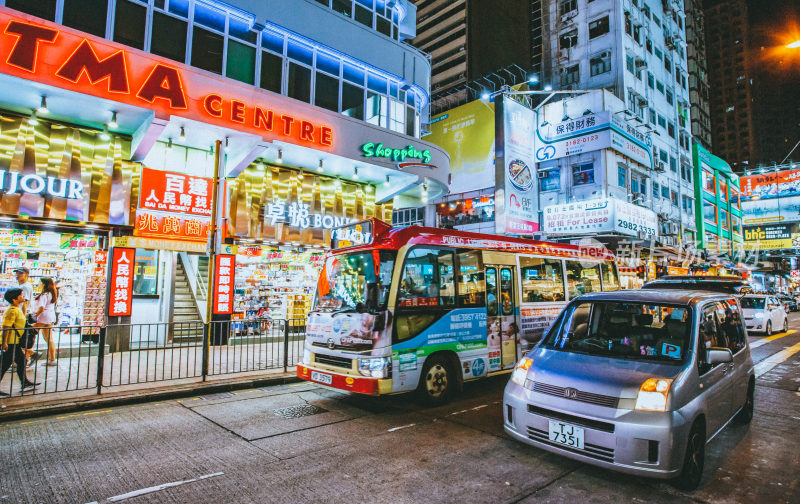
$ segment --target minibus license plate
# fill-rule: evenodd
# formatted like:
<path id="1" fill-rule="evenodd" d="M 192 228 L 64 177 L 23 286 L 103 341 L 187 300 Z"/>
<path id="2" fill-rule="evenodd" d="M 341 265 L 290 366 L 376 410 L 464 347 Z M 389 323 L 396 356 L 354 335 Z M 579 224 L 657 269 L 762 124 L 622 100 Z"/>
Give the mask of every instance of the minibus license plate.
<path id="1" fill-rule="evenodd" d="M 557 421 L 549 420 L 549 437 L 550 441 L 574 448 L 580 449 L 584 449 L 584 429 L 573 425 Z"/>
<path id="2" fill-rule="evenodd" d="M 330 385 L 332 384 L 332 376 L 327 374 L 320 373 L 312 370 L 311 376 L 311 380 Z"/>

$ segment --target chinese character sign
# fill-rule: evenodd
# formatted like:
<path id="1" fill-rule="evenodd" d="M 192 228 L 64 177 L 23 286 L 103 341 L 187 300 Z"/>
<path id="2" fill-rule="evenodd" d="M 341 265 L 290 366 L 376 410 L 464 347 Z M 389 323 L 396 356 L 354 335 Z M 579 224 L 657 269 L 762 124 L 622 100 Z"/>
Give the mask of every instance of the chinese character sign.
<path id="1" fill-rule="evenodd" d="M 139 208 L 171 212 L 187 213 L 196 215 L 211 216 L 212 184 L 212 179 L 152 169 L 143 167 L 140 188 Z"/>
<path id="2" fill-rule="evenodd" d="M 108 316 L 131 316 L 133 285 L 133 268 L 135 260 L 135 249 L 125 248 L 113 248 L 111 264 L 111 277 L 109 287 L 109 299 Z"/>
<path id="3" fill-rule="evenodd" d="M 136 211 L 136 220 L 134 230 L 134 236 L 165 239 L 174 239 L 186 241 L 206 242 L 211 225 L 211 218 L 192 215 L 184 215 L 140 209 Z"/>
<path id="4" fill-rule="evenodd" d="M 234 280 L 235 268 L 235 255 L 217 255 L 215 263 L 214 276 L 213 303 L 213 314 L 231 314 L 233 310 Z"/>

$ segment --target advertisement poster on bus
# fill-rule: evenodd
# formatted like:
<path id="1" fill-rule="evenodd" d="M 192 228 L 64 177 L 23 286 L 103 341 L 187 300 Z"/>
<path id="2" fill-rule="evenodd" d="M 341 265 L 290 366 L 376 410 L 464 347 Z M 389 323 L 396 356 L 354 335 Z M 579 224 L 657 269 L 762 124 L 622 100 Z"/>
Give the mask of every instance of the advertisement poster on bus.
<path id="1" fill-rule="evenodd" d="M 494 120 L 494 103 L 482 100 L 477 100 L 452 109 L 442 114 L 432 117 L 429 126 L 431 133 L 425 137 L 425 140 L 440 146 L 446 150 L 450 156 L 450 193 L 459 193 L 492 187 L 494 179 L 495 131 Z"/>
<path id="2" fill-rule="evenodd" d="M 555 302 L 553 303 L 538 303 L 527 305 L 523 303 L 520 310 L 521 316 L 521 324 L 522 340 L 518 351 L 520 356 L 528 352 L 533 346 L 537 342 L 541 339 L 556 319 L 566 305 L 566 302 Z"/>
<path id="3" fill-rule="evenodd" d="M 539 230 L 535 159 L 534 154 L 534 111 L 512 99 L 498 96 L 496 103 L 497 116 L 496 121 L 496 128 L 495 219 L 497 234 L 522 235 L 530 235 Z"/>
<path id="4" fill-rule="evenodd" d="M 368 313 L 346 313 L 340 314 L 334 313 L 314 312 L 309 315 L 306 331 L 306 340 L 313 345 L 322 346 L 329 349 L 337 349 L 351 351 L 367 351 L 388 345 L 391 341 L 391 330 L 384 331 L 382 324 L 379 330 L 375 330 L 376 315 Z M 389 338 L 384 342 L 383 337 Z"/>

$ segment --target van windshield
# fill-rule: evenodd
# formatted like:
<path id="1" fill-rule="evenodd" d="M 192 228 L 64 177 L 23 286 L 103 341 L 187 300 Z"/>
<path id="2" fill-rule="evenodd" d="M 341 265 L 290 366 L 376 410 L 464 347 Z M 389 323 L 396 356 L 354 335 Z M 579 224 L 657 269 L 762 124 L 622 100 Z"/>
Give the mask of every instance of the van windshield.
<path id="1" fill-rule="evenodd" d="M 378 305 L 381 310 L 385 308 L 391 286 L 391 278 L 395 260 L 396 252 L 382 250 L 352 253 L 329 256 L 326 260 L 318 280 L 315 310 L 324 311 L 357 310 L 365 301 L 365 288 L 368 283 L 377 283 L 379 291 Z"/>
<path id="2" fill-rule="evenodd" d="M 560 325 L 553 327 L 542 344 L 543 347 L 563 351 L 618 358 L 672 362 L 681 362 L 686 355 L 690 340 L 691 314 L 689 307 L 625 302 L 585 302 L 569 306 L 561 319 Z"/>

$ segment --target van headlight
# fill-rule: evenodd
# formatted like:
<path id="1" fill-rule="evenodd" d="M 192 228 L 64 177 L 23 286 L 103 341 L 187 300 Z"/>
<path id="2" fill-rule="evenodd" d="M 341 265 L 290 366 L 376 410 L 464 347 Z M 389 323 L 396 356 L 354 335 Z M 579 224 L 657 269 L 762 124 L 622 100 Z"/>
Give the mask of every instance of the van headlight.
<path id="1" fill-rule="evenodd" d="M 359 359 L 359 372 L 364 376 L 375 378 L 385 378 L 391 375 L 391 356 L 387 357 L 371 358 Z"/>
<path id="2" fill-rule="evenodd" d="M 758 319 L 762 319 L 764 316 L 764 314 L 760 312 L 758 312 L 754 314 L 754 317 Z"/>
<path id="3" fill-rule="evenodd" d="M 636 399 L 635 410 L 646 411 L 666 411 L 668 394 L 673 380 L 660 378 L 648 378 L 641 386 Z"/>
<path id="4" fill-rule="evenodd" d="M 518 362 L 511 376 L 511 381 L 521 386 L 524 386 L 527 376 L 528 371 L 533 363 L 533 359 L 526 357 Z"/>
<path id="5" fill-rule="evenodd" d="M 303 354 L 302 363 L 307 364 L 311 364 L 312 360 L 312 358 L 311 351 L 307 349 L 304 349 Z"/>

